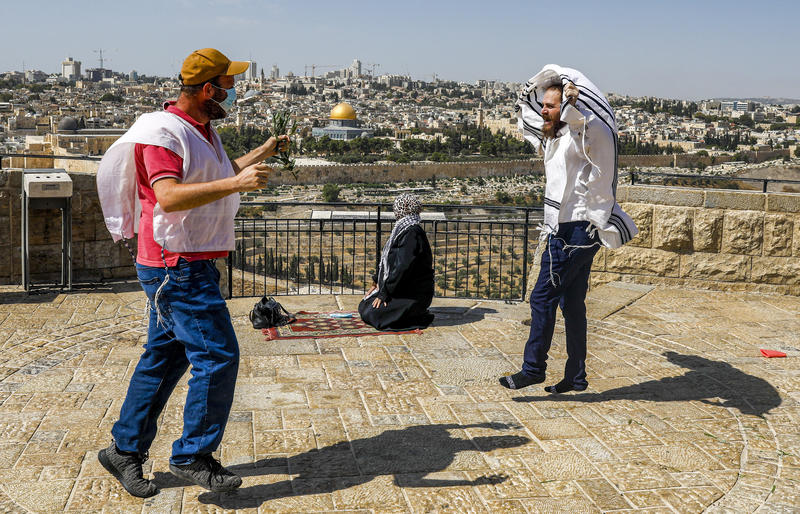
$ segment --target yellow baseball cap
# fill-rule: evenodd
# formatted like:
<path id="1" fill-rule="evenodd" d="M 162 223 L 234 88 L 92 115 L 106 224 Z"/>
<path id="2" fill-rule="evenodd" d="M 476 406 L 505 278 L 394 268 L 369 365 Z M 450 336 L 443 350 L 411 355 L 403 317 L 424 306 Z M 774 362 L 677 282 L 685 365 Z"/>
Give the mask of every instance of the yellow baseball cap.
<path id="1" fill-rule="evenodd" d="M 197 85 L 221 75 L 236 75 L 242 73 L 247 70 L 250 64 L 250 62 L 232 61 L 219 51 L 212 48 L 206 48 L 192 52 L 184 61 L 181 70 L 182 83 L 185 85 Z"/>

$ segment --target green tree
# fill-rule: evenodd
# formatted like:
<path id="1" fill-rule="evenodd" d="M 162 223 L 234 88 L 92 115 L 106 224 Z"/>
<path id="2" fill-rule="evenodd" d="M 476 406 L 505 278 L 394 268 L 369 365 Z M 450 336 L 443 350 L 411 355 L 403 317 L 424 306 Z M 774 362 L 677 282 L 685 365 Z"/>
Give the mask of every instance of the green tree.
<path id="1" fill-rule="evenodd" d="M 99 101 L 104 102 L 109 101 L 107 102 L 122 103 L 124 100 L 122 96 L 116 95 L 112 93 L 106 93 L 100 97 Z"/>
<path id="2" fill-rule="evenodd" d="M 735 122 L 739 124 L 750 128 L 753 128 L 755 123 L 752 116 L 746 113 L 742 115 Z"/>
<path id="3" fill-rule="evenodd" d="M 510 194 L 505 191 L 497 191 L 495 194 L 495 199 L 498 203 L 503 204 L 507 204 L 512 202 L 512 198 Z"/>
<path id="4" fill-rule="evenodd" d="M 323 186 L 322 193 L 323 200 L 326 202 L 335 202 L 339 201 L 339 196 L 341 189 L 337 184 L 328 183 Z"/>

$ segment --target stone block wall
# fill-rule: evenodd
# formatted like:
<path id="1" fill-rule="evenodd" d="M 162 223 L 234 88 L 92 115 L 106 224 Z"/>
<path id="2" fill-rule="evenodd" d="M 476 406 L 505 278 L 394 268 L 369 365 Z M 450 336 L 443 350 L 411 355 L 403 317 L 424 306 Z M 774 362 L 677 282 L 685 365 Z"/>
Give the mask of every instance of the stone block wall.
<path id="1" fill-rule="evenodd" d="M 73 281 L 93 281 L 103 279 L 136 277 L 130 254 L 122 244 L 114 244 L 105 226 L 97 194 L 94 173 L 70 173 L 73 183 L 72 212 Z M 0 284 L 21 284 L 21 200 L 22 172 L 18 170 L 0 170 Z M 30 278 L 33 284 L 60 281 L 61 251 L 61 210 L 31 210 L 29 221 Z"/>
<path id="2" fill-rule="evenodd" d="M 671 188 L 656 186 L 619 186 L 618 200 L 624 210 L 632 216 L 640 230 L 639 235 L 627 245 L 617 250 L 602 249 L 595 259 L 591 283 L 596 284 L 617 280 L 648 284 L 662 284 L 723 290 L 767 292 L 800 295 L 800 195 L 796 194 Z"/>
<path id="3" fill-rule="evenodd" d="M 619 186 L 617 199 L 637 223 L 640 233 L 632 242 L 617 250 L 602 249 L 595 259 L 592 276 L 593 285 L 618 280 L 648 284 L 664 284 L 725 290 L 756 291 L 800 295 L 800 194 L 669 188 L 661 186 Z M 94 173 L 70 173 L 73 183 L 73 275 L 76 282 L 136 276 L 131 258 L 124 246 L 113 243 L 105 227 L 97 195 Z M 1 170 L 0 175 L 0 284 L 17 284 L 21 283 L 21 192 L 22 174 L 20 170 Z M 60 272 L 60 212 L 56 210 L 39 210 L 31 212 L 30 233 L 31 277 L 33 283 L 58 280 Z M 535 282 L 536 262 L 529 283 Z"/>

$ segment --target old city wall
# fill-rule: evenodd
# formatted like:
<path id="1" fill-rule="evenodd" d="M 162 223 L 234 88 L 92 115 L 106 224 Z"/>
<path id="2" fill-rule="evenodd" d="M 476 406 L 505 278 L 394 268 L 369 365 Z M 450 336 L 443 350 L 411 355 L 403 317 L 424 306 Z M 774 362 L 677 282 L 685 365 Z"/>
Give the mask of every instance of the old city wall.
<path id="1" fill-rule="evenodd" d="M 790 156 L 790 149 L 778 149 L 774 150 L 765 150 L 741 152 L 738 156 L 726 155 L 709 156 L 692 153 L 661 155 L 619 155 L 619 167 L 667 167 L 690 168 L 697 167 L 701 165 L 706 166 L 728 162 L 744 158 L 749 162 L 756 163 Z"/>
<path id="2" fill-rule="evenodd" d="M 673 166 L 675 157 L 672 155 L 619 155 L 619 168 L 630 167 L 669 167 Z"/>
<path id="3" fill-rule="evenodd" d="M 297 166 L 295 170 L 297 178 L 289 171 L 280 169 L 280 165 L 274 165 L 275 171 L 270 177 L 269 183 L 273 185 L 322 184 L 331 182 L 340 184 L 355 183 L 397 183 L 411 180 L 418 181 L 446 178 L 461 178 L 542 174 L 544 170 L 542 159 L 505 161 L 422 163 L 394 164 L 358 164 L 334 165 Z M 99 161 L 93 160 L 77 160 L 22 157 L 7 157 L 2 160 L 3 168 L 62 168 L 69 172 L 96 173 Z"/>
<path id="4" fill-rule="evenodd" d="M 401 164 L 362 164 L 298 166 L 295 170 L 297 178 L 289 171 L 281 170 L 278 165 L 270 178 L 270 184 L 281 185 L 340 183 L 391 183 L 429 180 L 433 178 L 464 178 L 519 175 L 544 173 L 543 160 L 538 158 L 527 160 L 472 162 L 415 163 Z M 671 154 L 667 155 L 620 155 L 619 160 L 620 167 L 678 167 L 687 168 L 717 164 L 732 161 L 734 156 L 708 156 L 693 154 Z M 2 159 L 2 168 L 62 168 L 69 172 L 96 173 L 99 160 L 84 160 L 7 157 Z M 761 162 L 788 156 L 789 149 L 742 152 L 749 162 Z"/>
<path id="5" fill-rule="evenodd" d="M 270 176 L 270 183 L 276 185 L 342 183 L 393 183 L 409 181 L 422 181 L 431 179 L 503 176 L 521 175 L 535 173 L 543 173 L 544 169 L 542 159 L 525 160 L 457 163 L 457 162 L 434 163 L 378 164 L 301 166 L 295 168 L 297 179 L 288 171 L 282 170 L 276 165 L 276 172 Z"/>
<path id="6" fill-rule="evenodd" d="M 624 210 L 633 217 L 640 231 L 639 235 L 627 245 L 617 250 L 602 249 L 595 259 L 591 283 L 598 284 L 616 280 L 648 284 L 663 284 L 721 290 L 752 291 L 800 295 L 800 195 L 787 193 L 769 193 L 673 188 L 657 186 L 619 186 L 618 199 Z"/>
<path id="7" fill-rule="evenodd" d="M 276 167 L 276 171 L 270 178 L 270 184 L 278 185 L 340 183 L 394 183 L 412 180 L 417 181 L 429 180 L 433 178 L 461 178 L 522 175 L 531 173 L 544 174 L 544 167 L 542 159 L 483 162 L 465 162 L 389 164 L 299 166 L 296 169 L 297 179 L 288 171 L 281 170 Z M 701 163 L 706 166 L 731 161 L 734 156 L 700 156 L 693 154 L 673 154 L 671 155 L 624 155 L 619 157 L 619 167 L 696 167 Z M 781 150 L 744 152 L 749 162 L 760 162 L 790 155 L 786 149 Z"/>
<path id="8" fill-rule="evenodd" d="M 77 281 L 90 281 L 113 278 L 134 277 L 135 272 L 130 255 L 122 244 L 114 244 L 104 224 L 97 193 L 94 173 L 70 173 L 73 182 L 72 213 L 72 235 L 73 279 Z M 0 175 L 0 284 L 19 284 L 21 280 L 21 199 L 22 174 L 20 170 L 1 170 Z M 34 210 L 30 212 L 29 244 L 31 281 L 35 284 L 59 279 L 61 262 L 61 215 L 59 209 L 47 210 Z"/>

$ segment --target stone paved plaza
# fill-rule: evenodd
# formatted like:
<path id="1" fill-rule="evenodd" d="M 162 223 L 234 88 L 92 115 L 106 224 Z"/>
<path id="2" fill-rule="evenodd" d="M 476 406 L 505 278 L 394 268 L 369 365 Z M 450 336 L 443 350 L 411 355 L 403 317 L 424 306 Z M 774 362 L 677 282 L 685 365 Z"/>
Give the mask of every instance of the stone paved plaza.
<path id="1" fill-rule="evenodd" d="M 245 478 L 240 491 L 216 495 L 179 481 L 167 471 L 170 445 L 179 434 L 188 373 L 165 410 L 146 471 L 162 491 L 146 501 L 129 496 L 97 462 L 96 452 L 107 444 L 145 335 L 143 320 L 144 297 L 136 284 L 122 284 L 103 290 L 29 296 L 14 288 L 0 289 L 0 512 L 581 512 L 638 510 L 657 512 L 796 512 L 800 510 L 800 307 L 799 297 L 686 290 L 612 283 L 590 291 L 588 391 L 550 397 L 538 385 L 519 391 L 506 391 L 495 382 L 499 375 L 520 369 L 528 305 L 462 300 L 435 300 L 435 325 L 420 335 L 268 341 L 246 321 L 253 298 L 229 301 L 243 352 L 235 403 L 218 457 Z M 288 310 L 353 310 L 359 298 L 348 296 L 298 296 L 281 299 Z M 549 384 L 559 380 L 564 361 L 563 324 L 558 325 L 551 355 Z M 785 350 L 787 359 L 765 359 L 758 348 Z"/>

